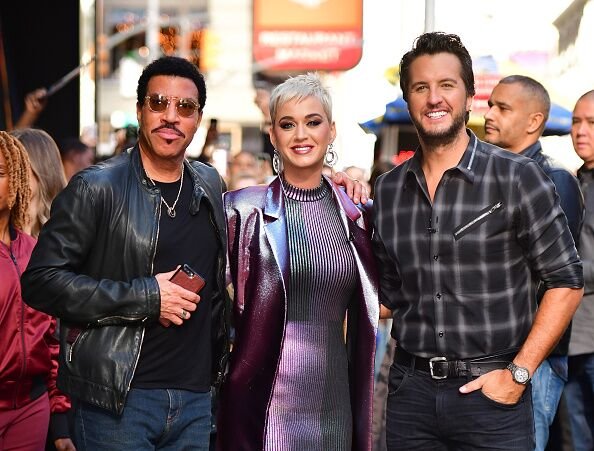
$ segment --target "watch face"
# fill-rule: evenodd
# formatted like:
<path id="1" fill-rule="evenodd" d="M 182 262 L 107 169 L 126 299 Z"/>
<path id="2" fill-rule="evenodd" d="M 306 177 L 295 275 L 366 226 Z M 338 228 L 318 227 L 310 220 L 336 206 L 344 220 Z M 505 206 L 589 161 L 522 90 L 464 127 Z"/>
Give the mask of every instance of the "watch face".
<path id="1" fill-rule="evenodd" d="M 514 377 L 514 378 L 517 382 L 522 384 L 526 383 L 529 379 L 529 373 L 527 369 L 519 367 L 517 367 L 513 373 Z"/>

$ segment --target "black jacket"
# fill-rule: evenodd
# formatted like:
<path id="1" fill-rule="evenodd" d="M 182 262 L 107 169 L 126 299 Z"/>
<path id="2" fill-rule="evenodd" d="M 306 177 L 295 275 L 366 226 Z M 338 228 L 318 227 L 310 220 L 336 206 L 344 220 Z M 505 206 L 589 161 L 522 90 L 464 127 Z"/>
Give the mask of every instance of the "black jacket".
<path id="1" fill-rule="evenodd" d="M 561 207 L 566 216 L 571 234 L 577 247 L 579 243 L 579 238 L 585 214 L 584 205 L 584 198 L 577 178 L 567 170 L 554 164 L 550 158 L 542 152 L 542 148 L 541 144 L 538 140 L 536 143 L 524 150 L 521 154 L 536 161 L 546 174 L 553 182 L 560 199 Z"/>
<path id="2" fill-rule="evenodd" d="M 584 208 L 584 198 L 577 178 L 565 169 L 555 165 L 550 158 L 543 153 L 540 141 L 537 142 L 525 149 L 521 154 L 536 161 L 546 174 L 553 182 L 560 199 L 560 205 L 566 216 L 570 231 L 575 243 L 578 248 L 580 234 L 584 220 L 585 211 Z M 551 353 L 551 355 L 559 355 L 564 356 L 568 354 L 569 343 L 571 334 L 572 325 L 571 322 L 558 343 Z M 537 294 L 538 303 L 544 294 L 544 287 L 541 285 Z"/>
<path id="3" fill-rule="evenodd" d="M 157 321 L 160 314 L 160 298 L 158 284 L 153 275 L 153 263 L 159 231 L 161 208 L 160 191 L 148 181 L 141 164 L 138 146 L 129 151 L 77 174 L 53 202 L 50 220 L 45 224 L 26 271 L 22 276 L 23 298 L 33 307 L 61 319 L 60 338 L 61 342 L 58 386 L 64 391 L 84 401 L 121 414 L 140 353 L 146 322 Z M 203 195 L 208 201 L 211 219 L 220 241 L 217 269 L 217 285 L 214 289 L 212 304 L 213 385 L 220 383 L 228 352 L 228 306 L 225 289 L 226 235 L 222 204 L 222 181 L 216 170 L 204 164 L 185 162 L 192 176 L 194 188 L 190 209 L 191 215 L 197 212 Z"/>

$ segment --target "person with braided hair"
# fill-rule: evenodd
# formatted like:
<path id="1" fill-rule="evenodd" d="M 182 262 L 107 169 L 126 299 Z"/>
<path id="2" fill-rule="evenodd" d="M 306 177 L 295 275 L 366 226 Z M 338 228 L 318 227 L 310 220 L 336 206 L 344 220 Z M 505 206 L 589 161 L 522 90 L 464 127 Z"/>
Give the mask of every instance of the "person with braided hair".
<path id="1" fill-rule="evenodd" d="M 30 200 L 30 195 L 31 191 L 28 171 L 30 170 L 30 161 L 23 146 L 18 140 L 11 137 L 5 132 L 0 132 L 0 166 L 3 170 L 0 173 L 0 196 L 1 226 L 0 239 L 5 243 L 10 243 L 8 235 L 8 229 L 9 225 L 21 229 L 27 225 L 28 221 L 27 212 Z"/>
<path id="2" fill-rule="evenodd" d="M 29 206 L 31 198 L 31 165 L 26 151 L 20 140 L 0 130 L 0 332 L 0 449 L 44 450 L 49 423 L 56 449 L 73 451 L 75 447 L 67 435 L 66 413 L 70 407 L 70 400 L 56 388 L 59 345 L 55 335 L 56 323 L 55 319 L 28 306 L 22 301 L 20 276 L 27 266 L 36 240 L 22 231 L 29 222 Z"/>

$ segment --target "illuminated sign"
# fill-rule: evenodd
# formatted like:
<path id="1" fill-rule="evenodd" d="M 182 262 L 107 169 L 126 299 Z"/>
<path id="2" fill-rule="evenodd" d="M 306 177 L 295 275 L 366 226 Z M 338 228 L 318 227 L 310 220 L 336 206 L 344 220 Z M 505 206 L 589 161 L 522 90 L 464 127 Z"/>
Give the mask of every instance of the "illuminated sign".
<path id="1" fill-rule="evenodd" d="M 350 69 L 358 63 L 362 54 L 362 0 L 253 0 L 253 54 L 255 63 L 266 71 L 342 70 Z"/>

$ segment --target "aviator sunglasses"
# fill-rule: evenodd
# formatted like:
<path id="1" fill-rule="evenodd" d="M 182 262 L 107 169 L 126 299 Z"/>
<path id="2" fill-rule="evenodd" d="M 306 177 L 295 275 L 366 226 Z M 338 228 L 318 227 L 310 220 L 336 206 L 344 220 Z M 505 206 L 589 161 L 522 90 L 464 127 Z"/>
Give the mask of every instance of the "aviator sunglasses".
<path id="1" fill-rule="evenodd" d="M 191 117 L 199 109 L 199 105 L 194 99 L 188 98 L 181 98 L 173 96 L 168 96 L 157 94 L 146 95 L 145 100 L 148 100 L 148 106 L 151 111 L 157 113 L 162 113 L 166 111 L 169 105 L 172 100 L 178 100 L 175 104 L 176 110 L 180 117 Z"/>

